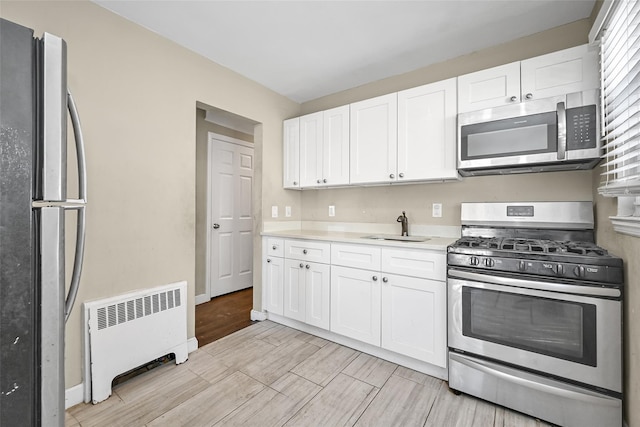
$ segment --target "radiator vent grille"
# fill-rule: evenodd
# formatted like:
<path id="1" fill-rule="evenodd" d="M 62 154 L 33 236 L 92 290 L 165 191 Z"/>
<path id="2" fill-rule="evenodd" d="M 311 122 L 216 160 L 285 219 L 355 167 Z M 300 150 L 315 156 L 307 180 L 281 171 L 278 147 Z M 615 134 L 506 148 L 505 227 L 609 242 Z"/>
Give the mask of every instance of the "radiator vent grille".
<path id="1" fill-rule="evenodd" d="M 158 293 L 140 298 L 136 298 L 103 307 L 97 309 L 98 321 L 98 330 L 105 329 L 120 324 L 132 321 L 132 320 L 178 307 L 181 306 L 180 289 L 173 289 L 168 291 Z"/>

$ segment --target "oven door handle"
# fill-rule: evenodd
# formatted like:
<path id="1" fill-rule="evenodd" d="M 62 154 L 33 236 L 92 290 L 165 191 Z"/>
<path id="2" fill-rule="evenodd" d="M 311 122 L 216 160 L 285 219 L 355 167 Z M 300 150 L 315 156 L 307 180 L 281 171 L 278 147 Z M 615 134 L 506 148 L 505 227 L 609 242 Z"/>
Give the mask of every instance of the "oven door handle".
<path id="1" fill-rule="evenodd" d="M 620 405 L 620 400 L 600 394 L 593 393 L 588 390 L 580 390 L 580 391 L 569 389 L 570 385 L 566 385 L 567 388 L 561 388 L 552 383 L 546 383 L 547 380 L 543 378 L 527 378 L 528 374 L 524 372 L 518 372 L 518 375 L 512 374 L 509 368 L 500 366 L 489 362 L 472 360 L 467 357 L 461 356 L 451 351 L 449 358 L 456 362 L 494 377 L 532 389 L 547 393 L 601 406 L 611 406 L 616 407 Z"/>
<path id="2" fill-rule="evenodd" d="M 552 283 L 513 278 L 507 278 L 499 276 L 476 273 L 452 269 L 448 269 L 448 275 L 451 277 L 506 286 L 565 293 L 570 294 L 620 298 L 621 294 L 619 289 L 601 287 L 583 286 L 556 284 Z"/>

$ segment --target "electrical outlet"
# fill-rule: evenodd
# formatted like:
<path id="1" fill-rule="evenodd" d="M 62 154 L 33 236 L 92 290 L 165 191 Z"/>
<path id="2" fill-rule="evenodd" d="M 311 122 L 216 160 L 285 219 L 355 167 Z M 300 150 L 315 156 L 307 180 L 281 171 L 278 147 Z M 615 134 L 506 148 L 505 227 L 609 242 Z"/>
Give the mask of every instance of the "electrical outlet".
<path id="1" fill-rule="evenodd" d="M 335 207 L 334 205 L 330 205 L 328 209 L 328 213 L 329 217 L 335 217 Z"/>
<path id="2" fill-rule="evenodd" d="M 287 217 L 291 217 L 292 213 L 291 208 L 291 206 L 286 206 L 285 209 L 285 216 Z"/>
<path id="3" fill-rule="evenodd" d="M 436 203 L 432 204 L 432 217 L 442 217 L 442 204 L 440 203 Z"/>
<path id="4" fill-rule="evenodd" d="M 277 218 L 278 216 L 278 206 L 272 206 L 272 218 Z"/>

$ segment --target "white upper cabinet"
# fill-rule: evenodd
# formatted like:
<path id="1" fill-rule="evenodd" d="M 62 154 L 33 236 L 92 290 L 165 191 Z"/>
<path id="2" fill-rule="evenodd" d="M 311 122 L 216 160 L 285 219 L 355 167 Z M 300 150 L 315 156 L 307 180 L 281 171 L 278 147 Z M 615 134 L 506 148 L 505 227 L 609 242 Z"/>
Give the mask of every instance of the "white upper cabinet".
<path id="1" fill-rule="evenodd" d="M 300 187 L 305 188 L 344 185 L 349 183 L 349 106 L 347 105 L 299 117 L 300 122 L 299 126 L 300 150 L 299 158 L 300 170 Z"/>
<path id="2" fill-rule="evenodd" d="M 600 83 L 598 65 L 598 50 L 585 44 L 580 46 L 525 60 L 521 62 L 521 86 L 522 100 L 538 99 L 599 88 Z"/>
<path id="3" fill-rule="evenodd" d="M 397 154 L 397 92 L 351 104 L 350 109 L 350 184 L 376 183 L 396 181 Z"/>
<path id="4" fill-rule="evenodd" d="M 458 77 L 458 112 L 461 113 L 489 108 L 516 102 L 520 102 L 520 61 L 508 64 L 499 66 L 464 75 Z"/>
<path id="5" fill-rule="evenodd" d="M 323 140 L 321 157 L 322 161 L 321 175 L 317 179 L 317 184 L 321 186 L 327 186 L 344 185 L 349 183 L 349 154 L 350 136 L 349 138 L 350 109 L 349 105 L 334 108 L 323 112 Z"/>
<path id="6" fill-rule="evenodd" d="M 322 171 L 322 157 L 323 135 L 323 112 L 319 112 L 299 117 L 300 123 L 300 187 L 306 187 L 315 186 L 317 179 L 319 182 Z"/>
<path id="7" fill-rule="evenodd" d="M 300 146 L 300 118 L 294 118 L 284 121 L 283 126 L 283 187 L 286 189 L 300 189 L 300 158 L 299 154 Z"/>
<path id="8" fill-rule="evenodd" d="M 398 92 L 398 126 L 397 181 L 418 181 L 450 179 L 458 178 L 456 166 L 456 78 L 446 80 Z"/>
<path id="9" fill-rule="evenodd" d="M 480 71 L 458 77 L 458 112 L 461 113 L 495 107 L 511 103 L 524 102 L 528 100 L 539 99 L 599 88 L 597 49 L 590 48 L 587 44 L 576 47 Z"/>

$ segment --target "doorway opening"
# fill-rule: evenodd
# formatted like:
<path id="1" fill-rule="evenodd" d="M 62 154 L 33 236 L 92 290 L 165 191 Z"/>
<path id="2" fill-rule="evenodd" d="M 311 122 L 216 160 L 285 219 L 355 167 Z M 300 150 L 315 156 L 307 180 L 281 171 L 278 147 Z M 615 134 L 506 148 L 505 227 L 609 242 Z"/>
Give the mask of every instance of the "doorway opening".
<path id="1" fill-rule="evenodd" d="M 261 186 L 259 174 L 253 175 L 256 163 L 256 143 L 260 144 L 262 128 L 258 122 L 200 103 L 196 103 L 196 265 L 195 278 L 196 310 L 195 314 L 196 336 L 201 346 L 250 325 L 254 298 L 253 285 L 255 265 L 259 265 L 259 255 L 254 255 L 254 244 L 259 226 L 255 218 L 261 218 L 260 200 Z"/>

